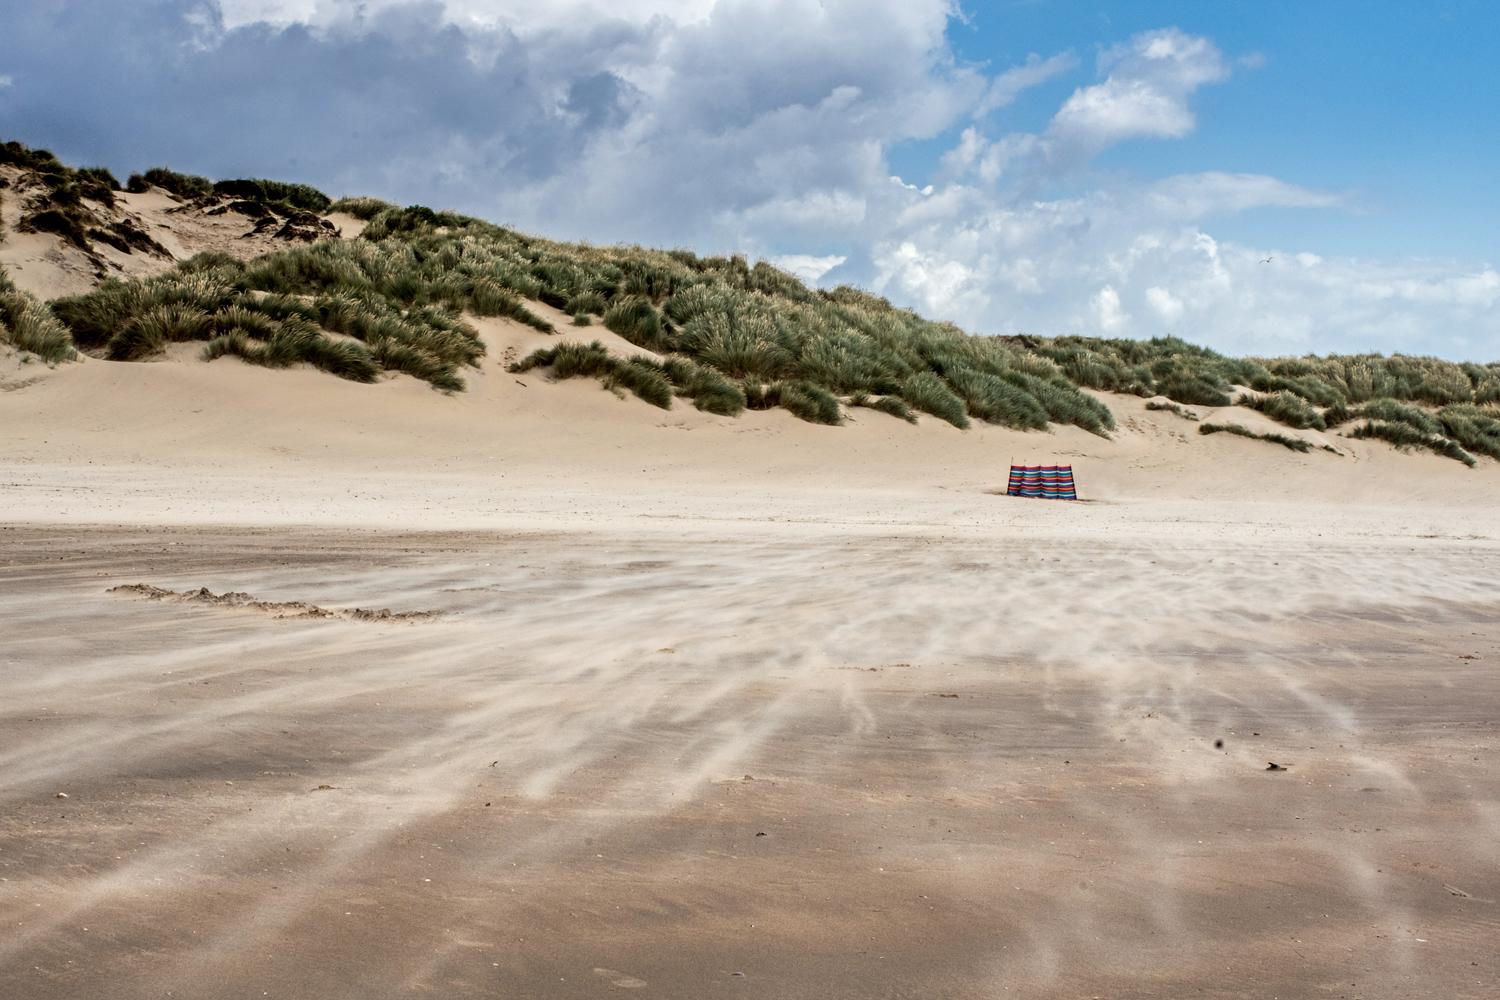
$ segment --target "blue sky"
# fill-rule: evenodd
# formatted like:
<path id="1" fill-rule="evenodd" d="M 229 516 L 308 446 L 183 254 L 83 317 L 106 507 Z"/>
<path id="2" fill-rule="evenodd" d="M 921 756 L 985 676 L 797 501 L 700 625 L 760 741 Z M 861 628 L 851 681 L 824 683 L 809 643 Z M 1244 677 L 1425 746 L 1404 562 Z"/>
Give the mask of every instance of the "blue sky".
<path id="1" fill-rule="evenodd" d="M 976 331 L 1183 337 L 1241 354 L 1392 351 L 1500 360 L 1500 247 L 1496 247 L 1500 12 L 1479 2 L 968 2 L 936 0 L 216 0 L 17 0 L 0 35 L 0 133 L 123 173 L 159 163 L 219 177 L 257 175 L 309 181 L 326 189 L 455 208 L 556 237 L 748 252 L 824 285 L 851 282 Z"/>
<path id="2" fill-rule="evenodd" d="M 1259 56 L 1264 64 L 1223 86 L 1207 88 L 1195 99 L 1199 125 L 1189 141 L 1122 144 L 1099 158 L 1097 167 L 1154 176 L 1204 168 L 1267 173 L 1304 186 L 1349 192 L 1355 212 L 1305 214 L 1269 209 L 1218 224 L 1225 235 L 1271 243 L 1290 232 L 1317 241 L 1323 253 L 1496 256 L 1497 240 L 1491 220 L 1500 218 L 1500 93 L 1500 10 L 1493 2 L 1284 2 L 1020 2 L 968 4 L 965 20 L 952 22 L 948 35 L 958 58 L 1004 65 L 1023 60 L 1028 52 L 1076 51 L 1086 61 L 1101 43 L 1169 24 L 1212 39 L 1231 57 Z M 1066 80 L 1025 95 L 1025 106 L 1014 108 L 1016 128 L 1038 128 L 1070 88 Z M 919 170 L 932 151 L 922 147 L 897 158 Z"/>

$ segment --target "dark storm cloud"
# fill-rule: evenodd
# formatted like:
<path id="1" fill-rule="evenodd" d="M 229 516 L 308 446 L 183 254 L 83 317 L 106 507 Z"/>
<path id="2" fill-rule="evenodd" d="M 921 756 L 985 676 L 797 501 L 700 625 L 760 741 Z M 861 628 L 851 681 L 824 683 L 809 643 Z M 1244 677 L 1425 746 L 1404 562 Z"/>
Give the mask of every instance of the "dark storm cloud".
<path id="1" fill-rule="evenodd" d="M 564 66 L 593 67 L 609 49 L 649 46 L 648 32 L 621 24 L 573 37 L 545 37 L 523 44 L 507 30 L 464 31 L 444 22 L 439 4 L 410 4 L 325 30 L 253 24 L 226 31 L 214 5 L 176 0 L 123 4 L 101 0 L 69 0 L 26 6 L 8 16 L 0 41 L 0 72 L 12 82 L 0 92 L 0 135 L 50 147 L 68 159 L 101 162 L 123 172 L 166 161 L 176 169 L 222 176 L 253 174 L 300 179 L 336 190 L 356 189 L 442 203 L 473 204 L 477 177 L 517 185 L 549 176 L 580 151 L 593 131 L 621 123 L 632 100 L 632 87 L 609 72 L 592 71 L 569 80 Z"/>
<path id="2" fill-rule="evenodd" d="M 826 229 L 830 221 L 860 222 L 867 188 L 887 184 L 882 150 L 888 142 L 937 133 L 978 96 L 983 80 L 946 62 L 944 0 L 889 4 L 884 15 L 851 0 L 720 3 L 705 20 L 558 18 L 521 36 L 504 27 L 459 26 L 440 2 L 357 6 L 312 25 L 253 22 L 227 29 L 217 4 L 197 0 L 56 0 L 26 5 L 0 35 L 0 73 L 13 81 L 0 91 L 0 134 L 47 147 L 73 162 L 102 162 L 122 173 L 159 163 L 214 176 L 263 175 L 307 181 L 335 192 L 366 193 L 451 207 L 565 236 L 759 249 L 758 232 Z"/>

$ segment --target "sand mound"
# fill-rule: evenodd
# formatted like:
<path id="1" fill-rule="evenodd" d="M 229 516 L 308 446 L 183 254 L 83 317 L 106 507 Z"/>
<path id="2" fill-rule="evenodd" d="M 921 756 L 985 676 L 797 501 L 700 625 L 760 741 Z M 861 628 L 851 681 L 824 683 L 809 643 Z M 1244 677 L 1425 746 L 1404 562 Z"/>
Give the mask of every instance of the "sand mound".
<path id="1" fill-rule="evenodd" d="M 356 236 L 364 223 L 345 215 L 323 216 L 221 195 L 186 201 L 156 187 L 143 192 L 113 191 L 113 205 L 86 198 L 62 212 L 49 207 L 47 186 L 34 172 L 13 166 L 0 166 L 0 265 L 19 288 L 45 300 L 90 291 L 106 278 L 126 279 L 157 274 L 201 252 L 214 251 L 245 260 L 299 241 Z"/>
<path id="2" fill-rule="evenodd" d="M 372 622 L 410 622 L 432 620 L 440 615 L 435 611 L 394 612 L 387 608 L 375 610 L 359 608 L 349 609 L 331 609 L 301 601 L 276 602 L 260 600 L 245 592 L 228 592 L 216 594 L 206 588 L 188 591 L 177 591 L 142 583 L 112 587 L 107 592 L 156 601 L 166 601 L 254 611 L 276 618 L 315 619 L 335 619 Z"/>
<path id="3" fill-rule="evenodd" d="M 599 329 L 562 326 L 549 336 L 509 319 L 474 319 L 488 350 L 462 393 L 444 397 L 410 376 L 363 386 L 306 368 L 272 371 L 227 358 L 206 365 L 194 344 L 147 365 L 87 359 L 52 369 L 16 363 L 0 372 L 0 420 L 8 429 L 0 448 L 0 507 L 13 522 L 138 524 L 316 524 L 430 530 L 479 527 L 535 529 L 561 515 L 573 527 L 610 524 L 888 523 L 896 510 L 904 522 L 940 527 L 983 525 L 1001 532 L 1038 518 L 1052 524 L 1113 521 L 1110 503 L 1219 501 L 1262 506 L 1244 521 L 1324 530 L 1303 510 L 1273 513 L 1273 506 L 1313 504 L 1328 529 L 1371 507 L 1398 507 L 1413 531 L 1442 534 L 1488 522 L 1500 465 L 1487 460 L 1474 469 L 1429 453 L 1408 453 L 1332 431 L 1291 431 L 1314 444 L 1309 454 L 1226 434 L 1200 435 L 1197 424 L 1128 396 L 1097 394 L 1115 412 L 1120 428 L 1107 440 L 1070 426 L 1027 432 L 980 424 L 964 432 L 926 415 L 914 425 L 873 410 L 851 410 L 843 426 L 823 428 L 776 409 L 723 417 L 680 405 L 665 411 L 581 379 L 552 384 L 544 371 L 512 376 L 504 363 L 545 344 L 599 340 L 623 356 L 637 352 Z M 1076 506 L 985 495 L 1003 489 L 1010 463 L 1074 465 L 1081 497 L 1108 503 Z M 1263 415 L 1239 406 L 1204 413 L 1259 429 L 1274 426 Z"/>

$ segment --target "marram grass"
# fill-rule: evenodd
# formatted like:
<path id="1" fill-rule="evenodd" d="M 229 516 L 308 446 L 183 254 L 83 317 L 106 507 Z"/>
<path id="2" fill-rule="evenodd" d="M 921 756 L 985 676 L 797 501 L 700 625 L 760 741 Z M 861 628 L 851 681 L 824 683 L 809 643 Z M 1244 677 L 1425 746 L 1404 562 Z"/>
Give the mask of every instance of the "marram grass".
<path id="1" fill-rule="evenodd" d="M 549 368 L 552 377 L 559 380 L 582 377 L 599 379 L 607 388 L 618 388 L 630 391 L 646 402 L 665 409 L 670 408 L 674 394 L 672 384 L 662 367 L 643 357 L 624 359 L 612 354 L 598 341 L 585 344 L 569 342 L 538 350 L 508 367 L 511 373 L 522 373 L 537 368 Z"/>
<path id="2" fill-rule="evenodd" d="M 20 351 L 35 355 L 50 363 L 68 361 L 77 356 L 68 328 L 59 321 L 49 307 L 32 296 L 17 289 L 4 273 L 0 270 L 0 342 Z"/>
<path id="3" fill-rule="evenodd" d="M 1270 442 L 1300 453 L 1310 452 L 1312 446 L 1306 441 L 1273 432 L 1265 433 L 1253 431 L 1240 425 L 1211 423 L 1205 422 L 1200 425 L 1199 434 L 1206 435 L 1225 433 L 1250 439 Z"/>
<path id="4" fill-rule="evenodd" d="M 1500 401 L 1500 364 L 1452 363 L 1433 358 L 1367 355 L 1289 358 L 1232 358 L 1172 337 L 1138 341 L 1079 337 L 976 337 L 852 287 L 814 289 L 763 261 L 625 246 L 604 247 L 556 242 L 425 206 L 398 208 L 369 197 L 330 200 L 312 187 L 264 180 L 213 181 L 156 167 L 129 181 L 130 191 L 156 185 L 187 201 L 241 197 L 314 211 L 346 212 L 367 222 L 360 237 L 290 247 L 241 263 L 221 254 L 202 254 L 154 278 L 106 282 L 93 292 L 52 302 L 52 312 L 83 351 L 119 358 L 146 358 L 174 341 L 227 338 L 218 350 L 276 362 L 300 352 L 266 344 L 309 345 L 304 326 L 353 338 L 363 352 L 317 366 L 362 381 L 369 365 L 425 380 L 445 392 L 462 389 L 464 371 L 480 362 L 485 347 L 463 315 L 506 317 L 555 333 L 527 300 L 600 321 L 619 337 L 670 360 L 609 363 L 590 353 L 594 376 L 664 406 L 679 396 L 714 414 L 778 405 L 812 422 L 839 423 L 843 405 L 873 405 L 905 420 L 923 412 L 962 429 L 977 421 L 1030 431 L 1070 424 L 1104 436 L 1114 431 L 1114 417 L 1088 390 L 1165 397 L 1174 404 L 1224 408 L 1237 394 L 1274 420 L 1298 428 L 1338 427 L 1362 418 L 1361 428 L 1399 426 L 1490 456 L 1498 449 L 1493 417 L 1477 409 Z M 4 159 L 55 178 L 58 190 L 109 192 L 113 178 L 63 167 L 51 155 L 9 143 Z M 35 313 L 26 336 L 56 358 L 72 348 Z M 12 343 L 18 324 L 0 317 Z"/>

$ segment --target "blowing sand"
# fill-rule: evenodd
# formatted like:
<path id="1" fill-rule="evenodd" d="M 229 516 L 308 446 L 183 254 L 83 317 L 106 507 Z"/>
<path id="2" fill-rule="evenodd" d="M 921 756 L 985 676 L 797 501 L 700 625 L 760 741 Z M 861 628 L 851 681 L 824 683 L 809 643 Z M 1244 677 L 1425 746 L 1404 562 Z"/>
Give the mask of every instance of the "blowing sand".
<path id="1" fill-rule="evenodd" d="M 490 321 L 490 357 L 465 394 L 447 399 L 407 379 L 356 387 L 317 373 L 259 371 L 236 362 L 84 363 L 36 372 L 0 358 L 0 773 L 0 980 L 13 997 L 768 997 L 1494 997 L 1500 988 L 1500 602 L 1500 472 L 1321 434 L 1341 455 L 1198 435 L 1192 422 L 1113 397 L 1121 433 L 960 431 L 857 411 L 849 427 L 819 429 L 776 412 L 729 419 L 617 399 L 596 385 L 505 374 L 499 363 L 541 335 Z M 997 497 L 1009 459 L 1072 461 L 1088 504 Z M 328 616 L 269 613 L 256 605 L 327 609 Z"/>

